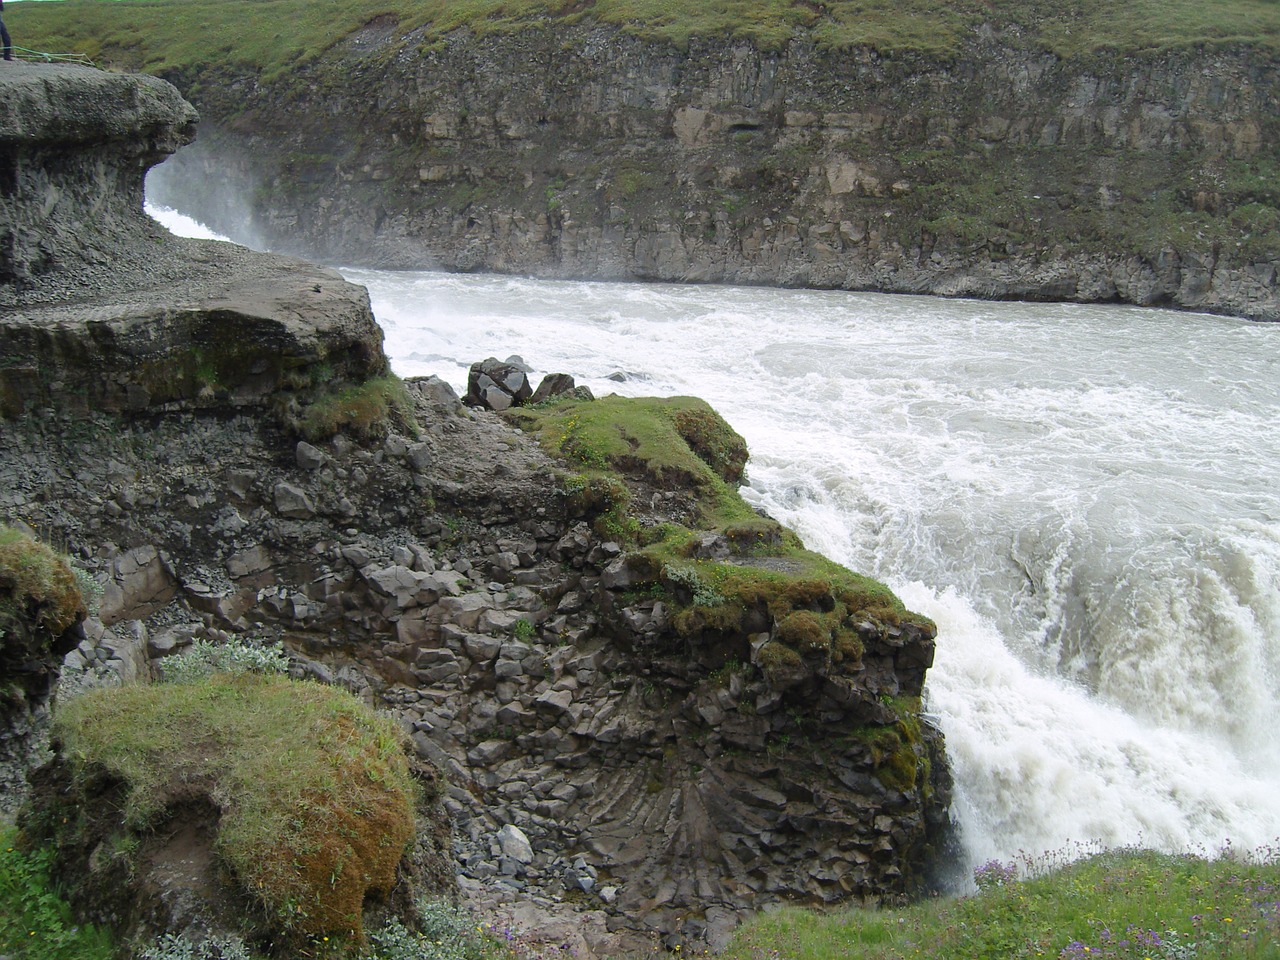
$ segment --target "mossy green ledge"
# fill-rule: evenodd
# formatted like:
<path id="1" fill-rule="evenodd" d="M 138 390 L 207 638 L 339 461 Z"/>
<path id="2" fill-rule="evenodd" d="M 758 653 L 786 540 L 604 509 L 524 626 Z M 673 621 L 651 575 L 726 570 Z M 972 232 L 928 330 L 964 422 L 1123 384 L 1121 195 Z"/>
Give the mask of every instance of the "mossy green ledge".
<path id="1" fill-rule="evenodd" d="M 712 882 L 753 890 L 757 906 L 774 898 L 832 902 L 854 896 L 873 898 L 921 891 L 946 832 L 951 787 L 941 736 L 922 712 L 923 683 L 934 656 L 936 628 L 931 619 L 909 611 L 887 587 L 805 549 L 794 532 L 753 510 L 738 493 L 748 455 L 743 439 L 704 401 L 687 397 L 630 399 L 611 396 L 596 400 L 570 399 L 506 413 L 567 465 L 560 482 L 570 511 L 590 522 L 596 535 L 619 544 L 620 554 L 601 576 L 600 606 L 616 642 L 630 646 L 636 676 L 627 680 L 649 718 L 651 745 L 663 751 L 643 788 L 660 804 L 665 791 L 676 791 L 699 862 L 688 869 L 728 872 Z M 746 837 L 754 858 L 734 849 L 736 832 L 753 823 L 767 841 Z M 651 909 L 665 894 L 655 888 L 652 901 L 631 889 L 637 910 Z M 700 835 L 705 818 L 718 832 L 714 839 Z M 672 854 L 655 852 L 646 857 L 656 862 Z M 616 790 L 637 789 L 621 779 Z M 786 845 L 788 856 L 767 849 Z"/>

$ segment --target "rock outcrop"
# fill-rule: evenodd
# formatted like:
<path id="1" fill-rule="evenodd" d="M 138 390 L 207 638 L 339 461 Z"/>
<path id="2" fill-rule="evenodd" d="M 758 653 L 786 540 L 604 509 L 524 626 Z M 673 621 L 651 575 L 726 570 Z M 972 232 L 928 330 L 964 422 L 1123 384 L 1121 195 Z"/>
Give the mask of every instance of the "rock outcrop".
<path id="1" fill-rule="evenodd" d="M 2 78 L 4 97 L 0 118 L 0 146 L 3 150 L 5 187 L 0 202 L 0 284 L 23 284 L 47 273 L 96 266 L 127 259 L 151 232 L 140 214 L 142 191 L 140 177 L 148 168 L 193 139 L 197 112 L 169 84 L 157 79 L 106 74 L 83 67 L 13 63 Z"/>
<path id="2" fill-rule="evenodd" d="M 559 938 L 572 928 L 580 955 L 616 956 L 661 938 L 670 946 L 721 942 L 741 914 L 781 900 L 879 899 L 920 890 L 945 827 L 949 788 L 940 735 L 923 720 L 918 696 L 933 653 L 934 625 L 907 612 L 885 589 L 805 554 L 781 528 L 738 503 L 733 524 L 706 525 L 706 506 L 732 503 L 747 451 L 723 421 L 697 402 L 566 399 L 524 415 L 572 418 L 562 461 L 509 421 L 465 408 L 440 380 L 366 379 L 386 368 L 366 300 L 329 271 L 212 243 L 183 244 L 161 235 L 156 263 L 172 273 L 160 290 L 146 287 L 146 244 L 120 269 L 127 282 L 104 292 L 75 286 L 96 266 L 51 271 L 49 284 L 13 285 L 0 324 L 8 391 L 0 443 L 0 517 L 22 516 L 56 536 L 105 588 L 101 607 L 66 662 L 66 687 L 144 680 L 193 641 L 249 637 L 283 641 L 298 675 L 341 685 L 401 719 L 421 760 L 444 770 L 458 867 L 468 896 Z M 626 442 L 617 456 L 576 443 L 578 425 L 615 416 L 658 417 L 671 436 L 657 453 Z M 438 820 L 428 833 L 437 857 L 449 834 Z M 717 593 L 697 571 L 714 569 L 724 580 Z"/>
<path id="3" fill-rule="evenodd" d="M 293 259 L 252 253 L 232 245 L 174 237 L 143 212 L 142 179 L 146 170 L 192 138 L 196 113 L 170 85 L 154 78 L 109 74 L 83 67 L 19 64 L 0 73 L 4 111 L 0 118 L 0 175 L 15 186 L 0 201 L 0 334 L 5 348 L 0 370 L 0 417 L 32 410 L 139 412 L 194 407 L 227 408 L 272 406 L 282 413 L 344 383 L 360 383 L 387 370 L 380 331 L 372 317 L 366 292 L 332 271 Z"/>
<path id="4" fill-rule="evenodd" d="M 1275 199 L 1268 189 L 1280 127 L 1280 69 L 1272 52 L 1250 47 L 1061 57 L 987 26 L 947 57 L 826 48 L 803 32 L 777 51 L 725 39 L 693 37 L 686 47 L 644 40 L 618 29 L 557 21 L 479 36 L 462 29 L 430 44 L 381 20 L 337 45 L 322 61 L 269 82 L 243 82 L 223 68 L 200 75 L 199 98 L 209 129 L 153 178 L 152 191 L 224 230 L 249 230 L 271 248 L 372 266 L 509 272 L 552 277 L 746 283 L 1016 299 L 1159 304 L 1279 320 Z"/>

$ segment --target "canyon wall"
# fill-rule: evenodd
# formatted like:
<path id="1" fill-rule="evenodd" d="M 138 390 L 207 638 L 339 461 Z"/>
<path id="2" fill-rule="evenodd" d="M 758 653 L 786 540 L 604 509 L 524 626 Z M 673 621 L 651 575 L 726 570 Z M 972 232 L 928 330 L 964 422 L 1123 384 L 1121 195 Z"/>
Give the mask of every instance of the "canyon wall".
<path id="1" fill-rule="evenodd" d="M 978 30 L 953 58 L 822 49 L 800 37 L 775 52 L 737 41 L 694 38 L 684 49 L 610 28 L 560 24 L 477 37 L 464 30 L 430 42 L 377 20 L 301 70 L 266 82 L 215 67 L 179 78 L 206 115 L 201 138 L 151 180 L 152 197 L 171 201 L 221 229 L 323 260 L 392 268 L 434 267 L 559 277 L 769 284 L 985 297 L 1159 304 L 1279 320 L 1275 142 L 1280 142 L 1280 78 L 1274 58 L 1250 48 L 1059 58 L 989 29 Z"/>
<path id="2" fill-rule="evenodd" d="M 904 609 L 886 589 L 801 550 L 794 537 L 739 502 L 737 527 L 699 526 L 703 497 L 732 502 L 746 453 L 739 437 L 695 400 L 676 408 L 694 442 L 670 433 L 689 469 L 652 470 L 635 454 L 608 468 L 567 462 L 507 419 L 464 407 L 442 381 L 390 378 L 366 294 L 330 270 L 222 243 L 174 238 L 141 212 L 141 178 L 157 142 L 147 124 L 112 137 L 133 146 L 105 180 L 129 181 L 101 217 L 91 203 L 78 207 L 77 246 L 58 245 L 58 216 L 40 221 L 37 211 L 89 190 L 72 175 L 78 164 L 107 166 L 115 139 L 62 141 L 63 97 L 109 100 L 129 79 L 85 69 L 21 65 L 0 72 L 0 103 L 34 74 L 44 92 L 43 121 L 15 134 L 0 176 L 56 186 L 9 197 L 0 231 L 58 255 L 2 278 L 0 296 L 0 524 L 56 542 L 102 590 L 101 600 L 51 656 L 67 653 L 58 697 L 96 685 L 149 682 L 169 657 L 199 641 L 281 641 L 297 676 L 342 685 L 399 720 L 423 768 L 442 770 L 448 785 L 430 779 L 449 818 L 429 810 L 418 842 L 430 889 L 447 896 L 457 878 L 467 900 L 541 943 L 568 944 L 581 956 L 615 956 L 662 941 L 669 947 L 722 943 L 742 915 L 776 902 L 882 901 L 926 889 L 946 838 L 950 783 L 941 736 L 923 715 L 920 696 L 935 644 L 934 624 Z M 231 922 L 192 908 L 184 885 L 156 881 L 181 896 L 144 913 L 81 898 L 82 915 L 145 935 Z M 0 754 L 7 789 L 38 750 L 38 724 L 56 667 L 44 664 L 36 703 L 4 715 L 21 749 Z M 737 471 L 692 481 L 707 472 L 705 447 L 730 452 Z M 615 398 L 596 419 L 659 416 Z M 81 851 L 64 851 L 61 879 L 75 887 Z M 162 122 L 175 129 L 191 117 L 177 97 Z M 125 872 L 154 893 L 143 861 Z M 704 576 L 739 585 L 712 596 Z M 579 411 L 607 402 L 576 396 Z M 96 816 L 115 810 L 90 798 Z"/>

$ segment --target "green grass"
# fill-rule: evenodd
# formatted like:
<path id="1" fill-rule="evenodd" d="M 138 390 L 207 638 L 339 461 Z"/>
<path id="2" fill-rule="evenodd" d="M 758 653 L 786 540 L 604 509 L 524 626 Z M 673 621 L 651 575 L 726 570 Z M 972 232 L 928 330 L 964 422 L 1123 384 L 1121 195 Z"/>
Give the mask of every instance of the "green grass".
<path id="1" fill-rule="evenodd" d="M 86 615 L 86 608 L 77 577 L 65 558 L 16 529 L 0 525 L 0 637 L 7 631 L 38 626 L 50 637 L 57 637 Z"/>
<path id="2" fill-rule="evenodd" d="M 1218 960 L 1274 960 L 1280 956 L 1280 851 L 1269 847 L 1246 859 L 1175 856 L 1140 850 L 1106 851 L 1069 864 L 1066 851 L 1009 864 L 987 863 L 976 872 L 981 892 L 964 898 L 925 902 L 902 908 L 855 909 L 819 914 L 794 907 L 760 916 L 740 929 L 722 956 L 727 960 L 833 960 L 855 956 L 863 960 L 1097 960 L 1185 960 L 1196 957 Z"/>
<path id="3" fill-rule="evenodd" d="M 306 408 L 301 418 L 300 429 L 306 439 L 316 441 L 329 438 L 342 431 L 361 439 L 384 439 L 392 425 L 398 427 L 414 437 L 418 435 L 412 401 L 402 380 L 393 374 L 371 379 L 360 385 L 347 387 L 319 399 Z"/>
<path id="4" fill-rule="evenodd" d="M 203 793 L 221 810 L 216 847 L 246 893 L 258 900 L 283 928 L 311 935 L 334 934 L 360 940 L 365 893 L 390 890 L 399 861 L 413 835 L 415 791 L 397 726 L 375 715 L 345 691 L 277 676 L 246 673 L 238 675 L 219 674 L 191 683 L 154 685 L 91 691 L 61 706 L 55 718 L 55 732 L 78 770 L 104 769 L 128 784 L 120 826 L 138 836 L 160 819 L 178 794 Z"/>
<path id="5" fill-rule="evenodd" d="M 1068 57 L 1102 51 L 1135 52 L 1207 45 L 1253 44 L 1275 50 L 1280 43 L 1280 6 L 1270 0 L 1076 0 L 1070 3 L 1030 0 L 832 0 L 820 3 L 785 0 L 599 0 L 588 4 L 568 0 L 231 0 L 66 0 L 60 3 L 28 3 L 9 12 L 9 24 L 20 46 L 55 52 L 78 52 L 104 63 L 152 72 L 186 72 L 224 65 L 251 68 L 270 77 L 321 56 L 337 42 L 378 17 L 396 24 L 400 35 L 419 29 L 425 46 L 462 27 L 483 34 L 536 28 L 547 23 L 601 22 L 645 38 L 685 46 L 695 38 L 731 37 L 778 49 L 795 35 L 807 36 L 820 47 L 842 50 L 865 45 L 885 52 L 951 55 L 982 22 L 1018 29 L 1003 42 L 1043 48 Z"/>
<path id="6" fill-rule="evenodd" d="M 538 437 L 544 448 L 582 472 L 562 478 L 570 512 L 588 517 L 601 536 L 613 537 L 628 546 L 629 566 L 636 579 L 635 588 L 664 596 L 671 605 L 675 633 L 691 642 L 746 636 L 747 625 L 764 620 L 775 629 L 773 640 L 761 652 L 760 669 L 770 682 L 783 688 L 816 670 L 855 676 L 862 668 L 863 645 L 858 629 L 869 622 L 880 629 L 912 622 L 932 636 L 936 629 L 929 619 L 909 612 L 887 587 L 805 549 L 796 536 L 775 521 L 758 515 L 738 492 L 748 456 L 743 439 L 703 401 L 692 398 L 625 398 L 614 395 L 595 400 L 568 400 L 508 411 L 507 417 Z M 644 507 L 655 489 L 687 504 L 684 517 L 652 517 Z M 714 559 L 702 553 L 709 538 L 727 558 Z M 894 712 L 909 719 L 920 713 L 918 702 Z M 908 735 L 886 753 L 912 744 Z"/>
<path id="7" fill-rule="evenodd" d="M 14 960 L 111 960 L 115 956 L 113 940 L 108 932 L 93 926 L 76 923 L 67 902 L 53 886 L 49 876 L 49 851 L 26 852 L 19 848 L 19 837 L 16 829 L 0 829 L 0 954 Z"/>

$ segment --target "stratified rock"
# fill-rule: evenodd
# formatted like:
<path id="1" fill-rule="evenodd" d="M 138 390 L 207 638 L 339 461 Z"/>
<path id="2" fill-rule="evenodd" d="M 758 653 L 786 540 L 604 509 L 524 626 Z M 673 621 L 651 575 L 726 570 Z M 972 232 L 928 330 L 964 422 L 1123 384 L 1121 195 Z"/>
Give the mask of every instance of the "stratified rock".
<path id="1" fill-rule="evenodd" d="M 72 270 L 85 263 L 100 263 L 154 231 L 155 223 L 142 219 L 142 172 L 193 139 L 197 113 L 169 83 L 154 77 L 111 74 L 81 66 L 13 63 L 0 76 L 0 142 L 5 191 L 0 207 L 0 284 L 26 280 L 43 273 Z M 89 224 L 100 224 L 104 230 L 89 229 Z"/>
<path id="2" fill-rule="evenodd" d="M 347 283 L 338 273 L 299 261 L 254 253 L 230 244 L 173 237 L 143 212 L 143 177 L 147 168 L 191 139 L 196 114 L 172 86 L 156 78 L 107 73 L 83 67 L 14 64 L 0 73 L 0 177 L 8 185 L 0 202 L 0 307 L 12 307 L 0 316 L 0 418 L 47 407 L 72 412 L 140 412 L 179 407 L 224 408 L 267 406 L 282 410 L 346 383 L 359 383 L 386 372 L 387 363 L 365 289 Z"/>

